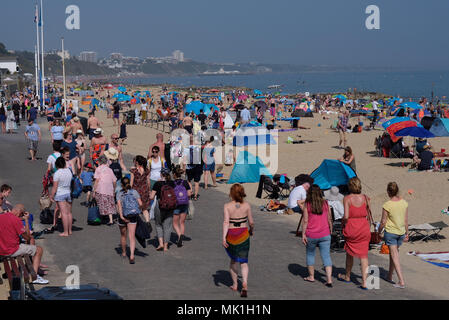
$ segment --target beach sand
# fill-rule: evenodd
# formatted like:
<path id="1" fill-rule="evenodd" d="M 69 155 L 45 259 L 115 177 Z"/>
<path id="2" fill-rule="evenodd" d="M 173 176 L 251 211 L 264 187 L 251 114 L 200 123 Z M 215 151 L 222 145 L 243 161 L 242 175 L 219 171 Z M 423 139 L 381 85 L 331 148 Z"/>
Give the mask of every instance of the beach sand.
<path id="1" fill-rule="evenodd" d="M 394 181 L 398 183 L 401 194 L 409 204 L 409 224 L 417 224 L 442 221 L 449 225 L 449 216 L 440 212 L 449 205 L 446 188 L 448 184 L 449 173 L 431 172 L 409 172 L 407 167 L 401 167 L 401 163 L 410 163 L 412 159 L 395 159 L 379 158 L 374 155 L 374 139 L 383 133 L 380 129 L 348 134 L 348 145 L 352 147 L 355 156 L 358 176 L 361 180 L 364 193 L 371 198 L 371 208 L 375 222 L 381 220 L 382 204 L 388 200 L 386 189 L 388 183 Z M 278 173 L 293 177 L 301 173 L 310 174 L 325 159 L 339 159 L 344 151 L 334 148 L 338 144 L 339 138 L 338 133 L 329 128 L 337 115 L 330 115 L 331 119 L 325 120 L 315 113 L 315 118 L 301 118 L 300 125 L 311 129 L 288 132 L 281 132 L 276 139 L 278 150 Z M 446 239 L 424 243 L 406 243 L 401 247 L 400 256 L 402 265 L 410 271 L 404 275 L 409 288 L 433 294 L 445 298 L 449 298 L 447 270 L 422 261 L 417 257 L 406 255 L 409 251 L 432 252 L 449 251 L 449 227 L 440 232 Z M 158 131 L 148 127 L 127 125 L 128 138 L 123 147 L 124 153 L 147 156 L 149 146 L 156 141 L 155 137 Z M 268 200 L 255 198 L 258 183 L 244 184 L 248 202 L 258 206 L 267 204 Z M 106 112 L 100 110 L 96 115 L 104 123 L 102 127 L 108 137 L 119 129 L 112 126 L 113 120 L 106 118 Z M 429 141 L 437 152 L 442 148 L 449 150 L 449 138 L 436 138 Z M 304 144 L 286 144 L 288 135 L 295 140 L 311 140 L 315 142 Z M 140 88 L 151 90 L 153 97 L 158 98 L 161 92 L 161 87 Z M 218 190 L 228 194 L 230 185 L 218 184 Z M 233 167 L 223 167 L 224 179 L 228 179 Z M 300 220 L 298 215 L 285 215 L 285 219 L 290 219 L 296 222 Z M 407 145 L 413 145 L 413 138 L 404 138 Z M 383 255 L 385 259 L 384 269 L 388 269 L 388 255 Z M 289 122 L 280 122 L 283 128 L 289 128 Z M 359 273 L 358 262 L 355 262 L 354 272 Z M 357 117 L 350 120 L 351 125 L 357 124 Z M 372 254 L 380 255 L 377 250 L 370 250 Z M 169 134 L 164 134 L 164 142 L 169 138 Z M 292 238 L 292 243 L 300 239 Z M 200 188 L 200 194 L 205 191 Z M 409 189 L 414 191 L 409 194 Z"/>

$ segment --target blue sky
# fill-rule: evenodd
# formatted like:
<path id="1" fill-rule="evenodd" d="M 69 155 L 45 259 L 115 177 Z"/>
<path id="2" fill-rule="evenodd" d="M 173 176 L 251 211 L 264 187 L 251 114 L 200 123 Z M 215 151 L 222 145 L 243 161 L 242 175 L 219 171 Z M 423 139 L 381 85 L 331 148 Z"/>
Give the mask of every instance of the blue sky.
<path id="1" fill-rule="evenodd" d="M 45 49 L 60 49 L 60 38 L 64 36 L 67 49 L 75 55 L 84 50 L 97 51 L 101 57 L 113 52 L 120 52 L 132 56 L 166 56 L 176 49 L 184 51 L 187 58 L 208 62 L 241 62 L 288 63 L 304 65 L 339 65 L 392 66 L 416 68 L 449 69 L 449 1 L 445 0 L 291 0 L 190 0 L 44 0 L 45 34 Z M 34 14 L 34 0 L 1 0 L 0 39 L 9 49 L 34 50 L 35 39 Z M 81 30 L 71 32 L 65 28 L 65 8 L 72 4 L 78 5 L 81 12 Z M 365 29 L 366 7 L 372 4 L 380 7 L 380 30 L 369 30 Z"/>

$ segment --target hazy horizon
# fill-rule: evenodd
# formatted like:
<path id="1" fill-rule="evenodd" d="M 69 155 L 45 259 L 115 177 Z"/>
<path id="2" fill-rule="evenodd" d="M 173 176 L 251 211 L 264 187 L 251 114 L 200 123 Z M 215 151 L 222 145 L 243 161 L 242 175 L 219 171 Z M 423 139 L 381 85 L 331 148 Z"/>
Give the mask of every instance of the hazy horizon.
<path id="1" fill-rule="evenodd" d="M 73 55 L 77 55 L 82 51 L 96 51 L 99 58 L 108 57 L 111 52 L 119 52 L 127 56 L 147 57 L 152 56 L 168 56 L 176 49 L 183 51 L 186 58 L 201 62 L 232 63 L 247 63 L 252 62 L 276 64 L 343 66 L 413 69 L 449 69 L 449 33 L 449 19 L 445 16 L 449 9 L 449 2 L 437 0 L 431 3 L 416 0 L 386 1 L 349 0 L 344 3 L 330 0 L 312 1 L 294 1 L 280 0 L 275 3 L 267 0 L 229 1 L 216 3 L 204 0 L 190 2 L 175 0 L 145 2 L 137 0 L 120 1 L 55 0 L 44 0 L 45 50 L 60 49 L 60 39 L 64 36 L 66 49 Z M 0 40 L 10 50 L 34 51 L 36 36 L 34 20 L 35 1 L 23 0 L 3 0 L 1 5 L 3 14 L 0 20 Z M 65 27 L 67 5 L 79 5 L 81 16 L 81 29 L 69 31 Z M 366 30 L 365 21 L 368 16 L 365 12 L 366 7 L 373 4 L 380 8 L 380 30 Z"/>

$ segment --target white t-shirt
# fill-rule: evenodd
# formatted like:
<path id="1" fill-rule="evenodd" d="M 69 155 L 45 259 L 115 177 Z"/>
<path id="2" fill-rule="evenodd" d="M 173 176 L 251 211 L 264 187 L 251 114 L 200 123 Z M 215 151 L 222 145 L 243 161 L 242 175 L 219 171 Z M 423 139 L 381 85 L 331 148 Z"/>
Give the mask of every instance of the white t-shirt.
<path id="1" fill-rule="evenodd" d="M 141 107 L 142 112 L 143 111 L 147 111 L 147 104 L 142 104 Z"/>
<path id="2" fill-rule="evenodd" d="M 306 200 L 307 194 L 307 193 L 303 186 L 302 185 L 293 189 L 290 194 L 288 201 L 288 206 L 291 210 L 292 209 L 298 206 L 297 200 L 298 201 Z"/>
<path id="3" fill-rule="evenodd" d="M 156 163 L 155 159 L 150 158 L 149 164 L 151 164 L 150 180 L 159 181 L 161 178 L 161 176 L 162 162 L 160 157 L 159 156 L 157 161 Z"/>
<path id="4" fill-rule="evenodd" d="M 55 163 L 58 158 L 62 156 L 61 155 L 59 152 L 56 152 L 54 153 L 49 156 L 47 160 L 47 164 L 51 164 L 51 168 L 54 169 L 55 169 Z"/>
<path id="5" fill-rule="evenodd" d="M 70 186 L 71 188 L 72 172 L 67 168 L 65 169 L 60 169 L 54 174 L 53 179 L 55 182 L 58 181 L 58 188 L 56 194 L 56 196 L 61 196 L 66 195 L 71 193 L 71 191 Z"/>
<path id="6" fill-rule="evenodd" d="M 378 105 L 380 104 L 376 101 L 374 101 L 372 102 L 373 110 L 377 110 L 376 111 L 378 110 Z"/>

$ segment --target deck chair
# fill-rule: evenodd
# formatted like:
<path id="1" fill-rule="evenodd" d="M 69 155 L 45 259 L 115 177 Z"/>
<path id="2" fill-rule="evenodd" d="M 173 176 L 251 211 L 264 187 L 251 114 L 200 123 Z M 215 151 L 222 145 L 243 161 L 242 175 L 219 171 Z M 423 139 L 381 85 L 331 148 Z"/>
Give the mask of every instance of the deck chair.
<path id="1" fill-rule="evenodd" d="M 278 199 L 280 196 L 280 190 L 279 186 L 275 184 L 271 178 L 267 176 L 265 176 L 263 182 L 263 189 L 264 195 L 265 193 L 264 199 Z"/>
<path id="2" fill-rule="evenodd" d="M 286 199 L 289 197 L 291 188 L 290 183 L 290 179 L 287 177 L 282 177 L 281 175 L 277 174 L 273 176 L 273 181 L 279 189 L 279 197 L 282 199 Z"/>
<path id="3" fill-rule="evenodd" d="M 433 240 L 437 240 L 440 241 L 440 232 L 445 228 L 449 226 L 442 221 L 438 222 L 432 223 L 426 223 L 418 225 L 409 225 L 409 241 L 413 243 L 414 242 Z"/>

